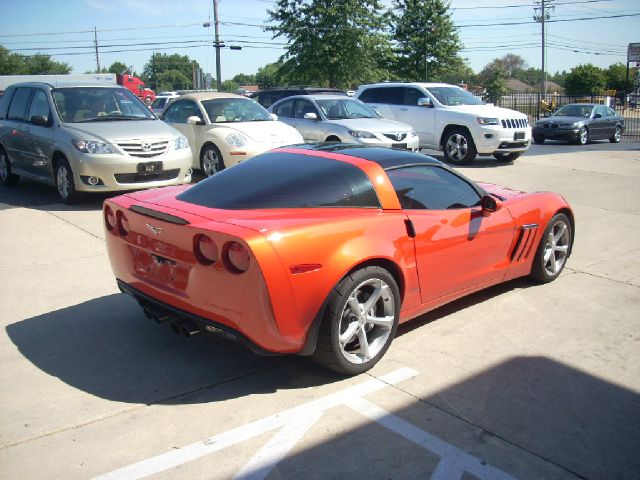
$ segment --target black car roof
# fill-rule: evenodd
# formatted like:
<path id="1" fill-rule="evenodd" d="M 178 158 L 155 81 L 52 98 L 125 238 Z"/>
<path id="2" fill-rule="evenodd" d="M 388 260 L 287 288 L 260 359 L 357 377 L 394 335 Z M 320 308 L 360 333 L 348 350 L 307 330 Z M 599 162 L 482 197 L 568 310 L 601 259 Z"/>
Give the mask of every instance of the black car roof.
<path id="1" fill-rule="evenodd" d="M 406 165 L 423 164 L 436 165 L 440 166 L 444 165 L 441 161 L 426 155 L 405 150 L 401 150 L 382 147 L 374 147 L 365 145 L 338 143 L 320 143 L 314 144 L 295 145 L 295 149 L 306 150 L 311 150 L 343 154 L 371 161 L 377 163 L 384 169 Z"/>

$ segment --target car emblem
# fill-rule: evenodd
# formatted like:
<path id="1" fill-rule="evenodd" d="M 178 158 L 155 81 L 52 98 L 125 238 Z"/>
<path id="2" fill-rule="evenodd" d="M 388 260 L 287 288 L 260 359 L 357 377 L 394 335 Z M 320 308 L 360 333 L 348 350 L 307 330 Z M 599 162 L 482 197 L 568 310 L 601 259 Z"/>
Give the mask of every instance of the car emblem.
<path id="1" fill-rule="evenodd" d="M 151 143 L 147 142 L 142 142 L 141 147 L 144 152 L 147 152 L 151 150 Z"/>
<path id="2" fill-rule="evenodd" d="M 157 236 L 162 233 L 163 229 L 162 227 L 156 227 L 152 225 L 147 223 L 146 225 L 149 230 L 155 235 L 153 236 Z"/>

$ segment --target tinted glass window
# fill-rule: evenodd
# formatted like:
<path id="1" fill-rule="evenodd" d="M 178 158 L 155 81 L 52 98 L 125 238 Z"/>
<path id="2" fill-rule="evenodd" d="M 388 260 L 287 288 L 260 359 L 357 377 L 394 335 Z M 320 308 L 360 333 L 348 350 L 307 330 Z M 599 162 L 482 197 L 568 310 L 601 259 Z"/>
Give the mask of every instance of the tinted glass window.
<path id="1" fill-rule="evenodd" d="M 359 97 L 360 100 L 367 103 L 377 103 L 379 100 L 379 93 L 381 89 L 379 88 L 369 88 L 362 92 L 362 93 Z"/>
<path id="2" fill-rule="evenodd" d="M 606 108 L 607 116 L 616 116 L 616 111 L 611 108 L 608 107 Z"/>
<path id="3" fill-rule="evenodd" d="M 178 196 L 179 200 L 212 208 L 231 209 L 306 208 L 319 207 L 369 207 L 380 208 L 380 204 L 371 181 L 362 170 L 350 164 L 325 158 L 289 153 L 274 152 L 260 155 L 221 172 L 197 184 Z"/>
<path id="4" fill-rule="evenodd" d="M 469 208 L 480 204 L 481 197 L 468 182 L 445 169 L 437 166 L 414 166 L 388 170 L 387 173 L 399 198 L 402 209 L 420 209 L 439 210 Z"/>
<path id="5" fill-rule="evenodd" d="M 10 103 L 14 93 L 15 93 L 15 89 L 9 89 L 3 93 L 0 97 L 0 118 L 5 119 L 7 115 Z"/>
<path id="6" fill-rule="evenodd" d="M 33 116 L 40 116 L 45 117 L 49 119 L 51 114 L 49 105 L 46 94 L 43 90 L 36 89 L 31 104 L 28 116 L 29 121 Z"/>
<path id="7" fill-rule="evenodd" d="M 378 115 L 368 106 L 359 100 L 348 98 L 337 100 L 328 100 L 320 99 L 316 100 L 317 104 L 329 120 L 356 118 L 378 118 Z"/>
<path id="8" fill-rule="evenodd" d="M 57 88 L 52 91 L 53 103 L 63 123 L 76 123 L 102 121 L 135 120 L 155 120 L 154 116 L 144 103 L 127 89 L 120 87 L 115 88 L 99 87 L 73 87 L 69 88 Z"/>
<path id="9" fill-rule="evenodd" d="M 320 118 L 319 114 L 312 102 L 306 100 L 302 100 L 298 99 L 295 105 L 295 117 L 298 118 L 303 119 L 306 113 L 314 113 L 318 119 Z"/>
<path id="10" fill-rule="evenodd" d="M 378 102 L 381 103 L 399 105 L 404 105 L 404 88 L 400 87 L 389 87 L 380 89 L 380 94 Z"/>
<path id="11" fill-rule="evenodd" d="M 196 103 L 190 100 L 181 100 L 183 101 L 178 101 L 171 105 L 163 115 L 163 120 L 173 123 L 179 123 L 186 124 L 189 117 L 196 116 L 202 119 L 202 115 Z"/>
<path id="12" fill-rule="evenodd" d="M 243 98 L 224 98 L 220 99 L 203 100 L 202 104 L 211 122 L 222 123 L 256 121 L 271 121 L 272 119 L 267 111 L 258 103 L 254 100 Z"/>
<path id="13" fill-rule="evenodd" d="M 32 92 L 32 88 L 17 88 L 16 93 L 15 93 L 11 102 L 8 114 L 8 119 L 21 120 L 26 120 L 27 109 L 27 105 Z"/>
<path id="14" fill-rule="evenodd" d="M 294 100 L 286 100 L 273 109 L 273 111 L 276 115 L 288 118 L 294 117 L 293 108 Z"/>
<path id="15" fill-rule="evenodd" d="M 417 106 L 418 99 L 426 97 L 424 93 L 419 90 L 415 88 L 404 88 L 404 92 L 403 101 L 404 105 L 411 106 Z"/>
<path id="16" fill-rule="evenodd" d="M 598 114 L 603 118 L 607 116 L 606 107 L 602 106 L 596 106 L 595 109 L 595 115 L 599 115 Z"/>

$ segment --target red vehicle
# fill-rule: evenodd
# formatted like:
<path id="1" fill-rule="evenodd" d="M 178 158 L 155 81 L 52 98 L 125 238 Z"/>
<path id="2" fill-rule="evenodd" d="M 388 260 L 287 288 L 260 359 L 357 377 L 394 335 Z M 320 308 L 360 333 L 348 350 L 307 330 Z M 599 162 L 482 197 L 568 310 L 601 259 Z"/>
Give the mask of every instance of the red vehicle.
<path id="1" fill-rule="evenodd" d="M 146 87 L 144 82 L 138 78 L 125 73 L 126 74 L 118 74 L 116 77 L 118 84 L 123 86 L 131 91 L 148 105 L 150 105 L 156 99 L 156 95 L 154 91 Z"/>
<path id="2" fill-rule="evenodd" d="M 368 370 L 386 353 L 399 324 L 462 296 L 517 277 L 528 276 L 545 283 L 558 277 L 572 251 L 575 218 L 567 202 L 555 193 L 525 193 L 487 184 L 476 184 L 434 159 L 421 154 L 382 148 L 333 144 L 297 146 L 270 151 L 219 173 L 191 187 L 171 187 L 123 195 L 106 201 L 104 208 L 108 253 L 120 289 L 136 298 L 149 318 L 170 322 L 174 331 L 190 336 L 199 332 L 217 333 L 241 341 L 258 353 L 293 353 L 307 356 L 338 372 L 353 374 Z"/>

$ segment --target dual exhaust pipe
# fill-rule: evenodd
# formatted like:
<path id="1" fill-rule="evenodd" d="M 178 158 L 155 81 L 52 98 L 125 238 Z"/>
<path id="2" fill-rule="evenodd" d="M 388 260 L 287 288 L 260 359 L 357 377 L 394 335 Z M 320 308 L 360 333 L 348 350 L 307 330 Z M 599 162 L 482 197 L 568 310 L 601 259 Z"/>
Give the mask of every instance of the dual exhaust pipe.
<path id="1" fill-rule="evenodd" d="M 200 332 L 201 330 L 198 324 L 194 321 L 186 319 L 177 319 L 165 313 L 155 312 L 143 306 L 143 311 L 147 317 L 153 320 L 157 323 L 162 323 L 171 322 L 170 326 L 173 332 L 177 334 L 181 334 L 188 338 L 193 336 Z"/>

